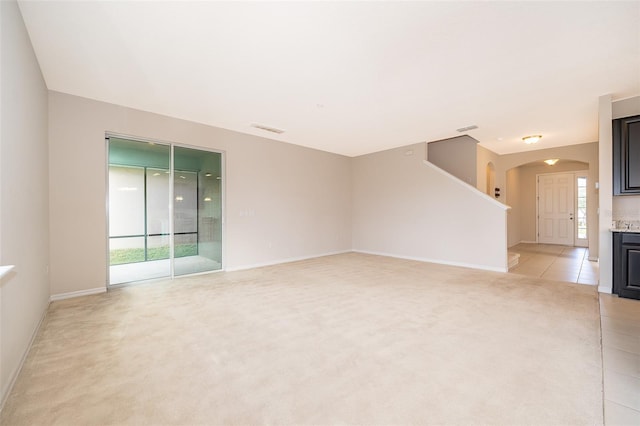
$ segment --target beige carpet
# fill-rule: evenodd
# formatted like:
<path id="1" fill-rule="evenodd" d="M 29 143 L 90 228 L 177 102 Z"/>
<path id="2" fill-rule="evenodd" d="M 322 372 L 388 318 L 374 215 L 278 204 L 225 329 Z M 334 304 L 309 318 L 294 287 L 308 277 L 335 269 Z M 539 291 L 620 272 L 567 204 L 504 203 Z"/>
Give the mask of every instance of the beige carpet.
<path id="1" fill-rule="evenodd" d="M 99 425 L 106 424 L 521 424 L 602 424 L 602 374 L 598 301 L 594 287 L 352 253 L 239 272 L 214 274 L 135 286 L 87 297 L 53 303 L 15 387 L 1 415 L 2 425 L 25 424 Z"/>

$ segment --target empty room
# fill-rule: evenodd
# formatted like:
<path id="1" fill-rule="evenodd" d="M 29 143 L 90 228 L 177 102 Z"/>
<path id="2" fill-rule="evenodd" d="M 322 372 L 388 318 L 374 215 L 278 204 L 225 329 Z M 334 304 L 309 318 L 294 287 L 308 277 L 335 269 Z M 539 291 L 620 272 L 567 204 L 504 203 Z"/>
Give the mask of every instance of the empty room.
<path id="1" fill-rule="evenodd" d="M 235 424 L 640 425 L 640 2 L 380 2 L 56 1 L 7 0 L 0 3 L 0 423 L 4 425 L 212 425 Z"/>

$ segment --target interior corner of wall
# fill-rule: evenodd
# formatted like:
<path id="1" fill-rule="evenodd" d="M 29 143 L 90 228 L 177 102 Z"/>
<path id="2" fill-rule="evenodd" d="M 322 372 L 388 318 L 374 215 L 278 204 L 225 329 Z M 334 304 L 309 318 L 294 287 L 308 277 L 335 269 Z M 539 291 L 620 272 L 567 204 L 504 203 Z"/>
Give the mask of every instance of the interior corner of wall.
<path id="1" fill-rule="evenodd" d="M 612 288 L 611 286 L 603 285 L 599 285 L 597 289 L 599 293 L 612 294 L 613 294 Z"/>

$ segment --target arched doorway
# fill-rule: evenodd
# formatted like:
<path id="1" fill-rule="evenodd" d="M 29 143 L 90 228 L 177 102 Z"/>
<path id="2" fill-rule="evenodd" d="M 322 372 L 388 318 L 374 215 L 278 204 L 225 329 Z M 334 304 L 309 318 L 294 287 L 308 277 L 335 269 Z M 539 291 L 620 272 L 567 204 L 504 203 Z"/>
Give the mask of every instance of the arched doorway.
<path id="1" fill-rule="evenodd" d="M 560 160 L 552 165 L 546 164 L 542 159 L 509 169 L 506 174 L 506 203 L 511 207 L 507 222 L 509 254 L 520 254 L 519 262 L 512 272 L 556 280 L 596 284 L 598 276 L 597 264 L 588 261 L 589 256 L 586 248 L 588 244 L 587 233 L 588 224 L 597 226 L 597 217 L 587 215 L 587 203 L 594 203 L 587 194 L 587 184 L 589 164 L 582 161 Z M 570 241 L 555 241 L 552 237 L 562 223 L 570 227 Z M 562 220 L 555 220 L 555 212 L 552 207 L 557 204 L 564 206 Z M 555 181 L 561 178 L 563 184 L 554 189 Z"/>

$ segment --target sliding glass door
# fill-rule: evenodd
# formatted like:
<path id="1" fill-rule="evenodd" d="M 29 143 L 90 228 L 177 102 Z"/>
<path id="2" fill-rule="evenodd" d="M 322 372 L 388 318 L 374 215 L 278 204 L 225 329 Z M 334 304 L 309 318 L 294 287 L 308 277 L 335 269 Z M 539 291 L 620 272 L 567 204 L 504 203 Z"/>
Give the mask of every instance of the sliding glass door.
<path id="1" fill-rule="evenodd" d="M 109 163 L 108 191 L 109 255 L 109 285 L 136 281 L 218 270 L 222 268 L 222 227 L 221 154 L 217 153 L 156 143 L 143 142 L 114 137 L 108 137 Z"/>

